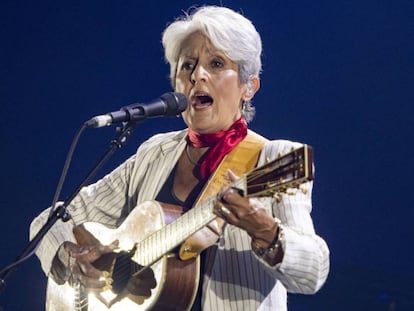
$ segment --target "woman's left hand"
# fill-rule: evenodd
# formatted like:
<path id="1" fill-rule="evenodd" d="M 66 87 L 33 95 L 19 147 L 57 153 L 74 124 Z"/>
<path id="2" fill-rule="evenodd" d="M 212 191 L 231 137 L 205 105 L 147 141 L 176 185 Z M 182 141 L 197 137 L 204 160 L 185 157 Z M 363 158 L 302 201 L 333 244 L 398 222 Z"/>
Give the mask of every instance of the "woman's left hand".
<path id="1" fill-rule="evenodd" d="M 256 242 L 261 247 L 265 248 L 272 243 L 275 238 L 277 230 L 277 224 L 273 218 L 268 213 L 261 202 L 258 199 L 242 197 L 237 189 L 229 187 L 224 187 L 220 192 L 214 205 L 214 213 L 229 223 L 238 227 L 246 231 Z M 237 179 L 237 177 L 229 171 L 228 177 L 231 182 Z"/>

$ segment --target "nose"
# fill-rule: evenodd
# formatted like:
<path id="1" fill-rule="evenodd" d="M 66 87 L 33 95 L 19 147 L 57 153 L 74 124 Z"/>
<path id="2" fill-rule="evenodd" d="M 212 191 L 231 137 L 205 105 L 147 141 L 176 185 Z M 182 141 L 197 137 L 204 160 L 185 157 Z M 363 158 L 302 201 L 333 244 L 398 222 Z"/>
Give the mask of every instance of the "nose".
<path id="1" fill-rule="evenodd" d="M 194 68 L 191 74 L 190 79 L 191 83 L 194 84 L 202 81 L 205 82 L 207 78 L 207 72 L 203 66 L 199 63 L 197 63 L 194 67 Z"/>

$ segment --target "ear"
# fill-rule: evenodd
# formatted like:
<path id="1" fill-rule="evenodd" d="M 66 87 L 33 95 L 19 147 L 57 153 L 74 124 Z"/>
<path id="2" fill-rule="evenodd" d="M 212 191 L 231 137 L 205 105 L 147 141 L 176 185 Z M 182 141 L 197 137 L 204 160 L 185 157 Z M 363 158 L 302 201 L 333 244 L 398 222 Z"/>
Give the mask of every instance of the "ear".
<path id="1" fill-rule="evenodd" d="M 251 76 L 246 84 L 246 88 L 243 98 L 244 101 L 248 101 L 252 99 L 257 91 L 259 90 L 260 86 L 260 78 L 257 76 Z"/>

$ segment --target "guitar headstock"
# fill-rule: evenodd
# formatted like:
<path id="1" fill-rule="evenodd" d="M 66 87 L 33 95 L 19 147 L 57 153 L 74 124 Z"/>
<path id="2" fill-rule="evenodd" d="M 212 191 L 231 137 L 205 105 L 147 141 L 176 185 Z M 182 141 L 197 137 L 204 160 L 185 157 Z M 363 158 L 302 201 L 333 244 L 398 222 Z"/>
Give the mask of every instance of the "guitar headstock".
<path id="1" fill-rule="evenodd" d="M 303 146 L 288 153 L 264 165 L 253 170 L 246 175 L 246 196 L 250 197 L 271 196 L 280 193 L 284 193 L 290 188 L 299 188 L 300 185 L 305 182 L 313 179 L 313 148 L 307 145 L 303 145 Z"/>

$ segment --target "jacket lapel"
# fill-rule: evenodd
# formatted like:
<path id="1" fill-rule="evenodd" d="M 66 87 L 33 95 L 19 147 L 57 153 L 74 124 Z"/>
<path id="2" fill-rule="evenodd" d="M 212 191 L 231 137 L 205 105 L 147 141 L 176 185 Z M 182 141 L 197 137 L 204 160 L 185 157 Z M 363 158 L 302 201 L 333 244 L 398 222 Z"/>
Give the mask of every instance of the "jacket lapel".
<path id="1" fill-rule="evenodd" d="M 140 190 L 140 198 L 138 199 L 139 203 L 148 200 L 152 200 L 155 198 L 176 164 L 186 145 L 186 138 L 187 131 L 180 131 L 176 136 L 162 142 L 157 146 L 154 147 L 154 153 L 156 154 L 156 158 L 152 161 L 148 163 L 146 175 L 142 184 L 142 188 Z"/>

